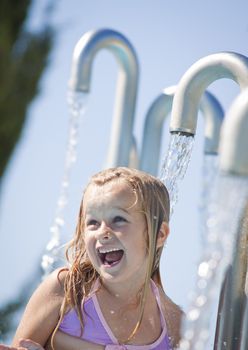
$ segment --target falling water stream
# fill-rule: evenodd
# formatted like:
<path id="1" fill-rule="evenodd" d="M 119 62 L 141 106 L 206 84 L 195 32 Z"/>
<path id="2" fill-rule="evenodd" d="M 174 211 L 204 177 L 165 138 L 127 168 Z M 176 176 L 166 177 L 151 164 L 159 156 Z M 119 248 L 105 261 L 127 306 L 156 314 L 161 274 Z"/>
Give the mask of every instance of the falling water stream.
<path id="1" fill-rule="evenodd" d="M 79 133 L 80 123 L 82 122 L 82 118 L 85 114 L 87 106 L 87 101 L 88 95 L 81 92 L 75 92 L 69 91 L 68 96 L 68 101 L 70 118 L 69 125 L 69 131 L 65 158 L 64 171 L 60 188 L 60 193 L 57 201 L 54 219 L 50 229 L 51 237 L 47 245 L 44 253 L 42 257 L 41 265 L 43 270 L 44 277 L 48 275 L 57 265 L 60 265 L 64 258 L 62 250 L 63 246 L 61 243 L 61 233 L 65 222 L 64 217 L 64 210 L 68 202 L 69 192 L 69 187 L 72 167 L 76 160 L 77 156 L 77 148 L 79 137 Z"/>
<path id="2" fill-rule="evenodd" d="M 177 133 L 172 133 L 167 154 L 163 162 L 162 166 L 160 179 L 165 185 L 169 193 L 170 199 L 170 217 L 174 210 L 175 205 L 178 199 L 178 181 L 183 179 L 185 175 L 191 157 L 194 141 L 194 137 L 183 134 Z"/>
<path id="3" fill-rule="evenodd" d="M 183 337 L 180 346 L 180 350 L 205 350 L 210 336 L 210 321 L 213 301 L 218 298 L 219 291 L 225 270 L 231 259 L 236 232 L 246 204 L 248 195 L 248 179 L 235 176 L 223 176 L 219 176 L 213 189 L 214 193 L 208 199 L 212 200 L 208 203 L 210 216 L 208 216 L 206 225 L 207 229 L 206 241 L 198 267 L 196 283 L 194 290 L 191 294 L 190 306 L 183 325 Z M 225 348 L 223 343 L 223 349 Z"/>
<path id="4" fill-rule="evenodd" d="M 219 157 L 215 154 L 204 154 L 202 170 L 202 182 L 200 198 L 199 209 L 199 225 L 202 248 L 206 244 L 208 227 L 207 226 L 208 219 L 213 215 L 213 210 L 215 210 L 214 206 L 209 204 L 214 202 L 214 199 L 212 197 L 214 194 L 215 183 L 217 178 Z"/>
<path id="5" fill-rule="evenodd" d="M 205 155 L 203 170 L 203 182 L 200 207 L 200 218 L 201 234 L 203 251 L 199 262 L 195 288 L 191 293 L 190 304 L 183 325 L 182 340 L 180 344 L 180 350 L 205 350 L 210 336 L 210 321 L 212 314 L 212 306 L 214 299 L 218 298 L 219 292 L 225 269 L 231 259 L 235 234 L 248 197 L 248 179 L 232 176 L 217 176 L 218 161 L 218 157 L 213 155 Z M 178 182 L 183 179 L 190 160 L 194 141 L 193 137 L 172 133 L 168 152 L 163 164 L 161 175 L 161 179 L 167 187 L 170 196 L 171 204 L 171 214 L 173 213 L 175 205 L 178 199 Z"/>

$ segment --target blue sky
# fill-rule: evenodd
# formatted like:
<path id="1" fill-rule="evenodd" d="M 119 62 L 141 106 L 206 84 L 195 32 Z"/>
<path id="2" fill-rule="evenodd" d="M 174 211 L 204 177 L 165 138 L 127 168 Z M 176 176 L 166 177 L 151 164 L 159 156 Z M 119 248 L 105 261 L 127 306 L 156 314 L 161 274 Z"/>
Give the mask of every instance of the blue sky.
<path id="1" fill-rule="evenodd" d="M 111 28 L 119 31 L 127 37 L 135 48 L 140 63 L 140 74 L 134 133 L 140 148 L 145 115 L 150 105 L 163 88 L 176 84 L 188 68 L 201 57 L 220 51 L 234 51 L 248 56 L 248 20 L 247 16 L 248 4 L 246 0 L 228 1 L 224 0 L 214 1 L 189 0 L 185 1 L 149 0 L 74 0 L 70 1 L 62 0 L 57 2 L 50 20 L 56 30 L 56 41 L 50 57 L 50 62 L 40 84 L 40 93 L 30 106 L 26 125 L 20 142 L 12 158 L 3 182 L 0 205 L 0 259 L 3 266 L 0 293 L 0 304 L 14 296 L 40 263 L 41 254 L 49 238 L 49 228 L 53 220 L 63 172 L 69 118 L 66 97 L 73 48 L 80 37 L 90 29 Z M 200 115 L 194 151 L 185 179 L 180 186 L 179 199 L 171 223 L 171 233 L 163 255 L 162 266 L 163 281 L 170 297 L 186 309 L 187 303 L 187 296 L 194 284 L 197 263 L 201 250 L 198 208 L 201 185 L 201 167 L 203 156 L 203 122 Z M 69 239 L 74 230 L 82 190 L 91 175 L 103 167 L 107 152 L 114 100 L 118 66 L 109 52 L 100 52 L 95 61 L 87 113 L 82 121 L 78 151 L 78 161 L 73 168 L 69 202 L 65 216 L 66 226 L 62 234 Z M 226 111 L 239 91 L 238 86 L 232 81 L 224 79 L 211 85 L 209 89 L 219 100 Z M 45 2 L 35 1 L 27 26 L 38 28 L 43 20 L 41 16 Z M 164 125 L 164 137 L 162 153 L 165 154 L 169 137 L 168 122 Z"/>

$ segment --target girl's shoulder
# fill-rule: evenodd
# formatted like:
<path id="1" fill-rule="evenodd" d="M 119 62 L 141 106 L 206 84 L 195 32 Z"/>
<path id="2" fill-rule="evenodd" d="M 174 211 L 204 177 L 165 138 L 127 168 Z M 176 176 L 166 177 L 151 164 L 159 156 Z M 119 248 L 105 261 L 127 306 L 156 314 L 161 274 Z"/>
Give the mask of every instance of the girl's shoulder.
<path id="1" fill-rule="evenodd" d="M 64 282 L 67 274 L 66 269 L 61 269 L 53 271 L 53 273 L 44 279 L 32 295 L 26 307 L 21 321 L 18 327 L 13 343 L 15 345 L 19 345 L 19 339 L 22 338 L 31 339 L 43 345 L 46 343 L 48 338 L 58 322 L 60 311 L 64 296 Z"/>
<path id="2" fill-rule="evenodd" d="M 173 348 L 178 346 L 180 339 L 180 331 L 182 319 L 184 313 L 181 307 L 174 303 L 165 293 L 162 289 L 163 288 L 159 288 L 159 290 L 161 301 L 163 313 L 165 318 L 169 336 L 170 336 Z"/>
<path id="3" fill-rule="evenodd" d="M 55 270 L 52 273 L 44 279 L 40 286 L 40 288 L 46 290 L 48 294 L 49 293 L 53 294 L 59 298 L 63 298 L 64 296 L 64 285 L 66 277 L 68 273 L 68 268 L 59 268 Z"/>
<path id="4" fill-rule="evenodd" d="M 51 304 L 50 307 L 55 309 L 60 308 L 62 301 L 64 297 L 64 287 L 65 279 L 69 270 L 65 268 L 59 268 L 54 271 L 43 280 L 33 294 L 30 301 L 36 304 L 44 302 L 47 306 Z"/>

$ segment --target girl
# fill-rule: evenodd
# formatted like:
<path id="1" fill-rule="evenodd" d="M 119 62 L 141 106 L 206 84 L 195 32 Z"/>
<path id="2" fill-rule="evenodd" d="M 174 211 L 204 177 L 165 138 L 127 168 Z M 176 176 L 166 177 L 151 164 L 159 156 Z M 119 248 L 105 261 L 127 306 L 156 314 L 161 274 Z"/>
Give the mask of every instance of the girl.
<path id="1" fill-rule="evenodd" d="M 164 293 L 160 277 L 159 266 L 162 250 L 169 233 L 169 198 L 167 190 L 161 181 L 150 175 L 134 169 L 121 167 L 104 170 L 92 177 L 84 193 L 80 209 L 75 236 L 69 245 L 66 255 L 70 266 L 54 272 L 41 284 L 30 299 L 13 341 L 13 347 L 0 346 L 0 350 L 28 348 L 33 350 L 45 347 L 60 350 L 118 350 L 122 349 L 135 350 L 168 350 L 176 347 L 179 341 L 180 322 L 182 311 Z"/>

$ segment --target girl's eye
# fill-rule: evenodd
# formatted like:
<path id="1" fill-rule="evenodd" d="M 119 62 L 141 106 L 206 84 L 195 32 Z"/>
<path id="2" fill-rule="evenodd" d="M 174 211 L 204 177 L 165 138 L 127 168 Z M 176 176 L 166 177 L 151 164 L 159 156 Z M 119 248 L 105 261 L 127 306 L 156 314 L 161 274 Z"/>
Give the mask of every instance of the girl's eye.
<path id="1" fill-rule="evenodd" d="M 88 220 L 86 223 L 87 227 L 91 226 L 95 227 L 99 224 L 98 223 L 96 220 L 92 219 Z"/>
<path id="2" fill-rule="evenodd" d="M 114 216 L 113 222 L 116 223 L 123 222 L 127 222 L 127 221 L 124 217 L 120 216 L 116 216 L 115 218 Z"/>

